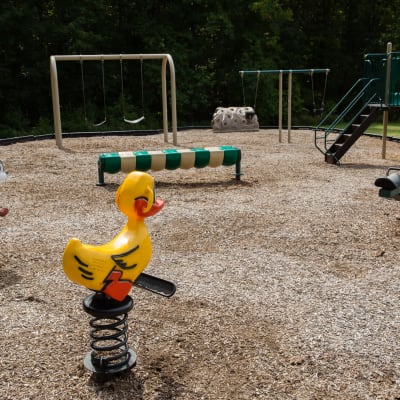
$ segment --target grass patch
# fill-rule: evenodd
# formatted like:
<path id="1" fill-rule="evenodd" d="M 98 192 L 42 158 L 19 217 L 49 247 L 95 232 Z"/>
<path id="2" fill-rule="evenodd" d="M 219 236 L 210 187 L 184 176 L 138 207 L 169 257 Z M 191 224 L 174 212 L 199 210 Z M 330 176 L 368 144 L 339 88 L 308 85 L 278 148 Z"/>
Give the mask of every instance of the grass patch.
<path id="1" fill-rule="evenodd" d="M 394 122 L 389 122 L 387 129 L 387 136 L 394 137 L 400 137 L 400 122 L 396 121 Z M 369 128 L 365 131 L 368 133 L 382 135 L 383 131 L 383 123 L 381 122 L 374 122 L 376 123 L 371 124 Z"/>

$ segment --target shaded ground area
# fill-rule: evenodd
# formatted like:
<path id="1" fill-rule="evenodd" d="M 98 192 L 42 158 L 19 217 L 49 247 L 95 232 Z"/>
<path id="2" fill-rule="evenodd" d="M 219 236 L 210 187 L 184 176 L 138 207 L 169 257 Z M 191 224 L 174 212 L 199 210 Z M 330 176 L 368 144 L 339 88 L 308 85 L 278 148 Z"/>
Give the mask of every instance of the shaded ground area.
<path id="1" fill-rule="evenodd" d="M 243 149 L 242 182 L 233 179 L 234 167 L 225 167 L 155 172 L 158 194 L 167 201 L 162 212 L 147 220 L 153 243 L 153 259 L 146 272 L 174 281 L 178 292 L 169 300 L 136 288 L 131 291 L 136 306 L 129 314 L 130 347 L 138 353 L 137 366 L 126 375 L 105 384 L 95 383 L 81 362 L 89 349 L 89 317 L 82 309 L 82 301 L 90 291 L 69 281 L 62 271 L 61 257 L 68 240 L 74 236 L 87 243 L 102 244 L 111 239 L 124 225 L 124 217 L 114 205 L 115 192 L 124 174 L 106 175 L 107 187 L 97 187 L 97 158 L 101 152 L 165 148 L 162 136 L 64 139 L 65 150 L 58 150 L 53 140 L 0 146 L 0 157 L 9 173 L 9 180 L 1 184 L 1 206 L 9 207 L 10 213 L 0 220 L 0 301 L 1 306 L 0 331 L 0 398 L 5 399 L 283 399 L 400 399 L 400 335 L 399 296 L 400 203 L 379 198 L 374 182 L 388 167 L 399 162 L 400 146 L 389 142 L 387 160 L 380 159 L 380 140 L 362 137 L 344 159 L 340 167 L 324 164 L 323 155 L 314 148 L 312 131 L 292 131 L 292 143 L 278 143 L 277 131 L 264 130 L 248 133 L 213 133 L 210 129 L 179 132 L 180 147 L 234 145 Z"/>

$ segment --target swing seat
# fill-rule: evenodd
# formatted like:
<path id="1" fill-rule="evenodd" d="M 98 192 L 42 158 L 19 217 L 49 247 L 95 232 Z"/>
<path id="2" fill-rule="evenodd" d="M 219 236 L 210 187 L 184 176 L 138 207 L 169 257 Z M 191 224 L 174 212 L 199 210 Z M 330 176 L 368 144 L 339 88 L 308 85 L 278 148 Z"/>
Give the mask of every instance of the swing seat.
<path id="1" fill-rule="evenodd" d="M 226 108 L 222 107 L 218 107 L 215 111 L 213 115 L 212 122 L 212 127 L 215 132 L 244 131 L 259 131 L 259 124 L 257 115 L 252 107 L 230 107 Z"/>
<path id="2" fill-rule="evenodd" d="M 146 117 L 142 116 L 140 118 L 133 120 L 131 120 L 124 118 L 124 122 L 128 123 L 129 124 L 136 124 L 142 122 L 145 118 Z"/>
<path id="3" fill-rule="evenodd" d="M 322 116 L 324 112 L 324 108 L 313 108 L 313 115 L 316 116 Z"/>
<path id="4" fill-rule="evenodd" d="M 101 126 L 107 122 L 107 119 L 104 119 L 104 120 L 98 123 L 94 123 L 93 126 L 97 127 Z"/>
<path id="5" fill-rule="evenodd" d="M 123 67 L 122 58 L 121 56 L 120 62 L 120 66 L 121 86 L 122 106 L 123 114 L 123 120 L 125 123 L 132 124 L 136 124 L 141 122 L 145 119 L 144 115 L 136 119 L 132 120 L 127 119 L 125 116 L 125 104 L 124 83 L 124 78 Z M 142 109 L 144 109 L 144 97 L 143 76 L 143 59 L 140 60 L 141 82 L 141 95 Z"/>

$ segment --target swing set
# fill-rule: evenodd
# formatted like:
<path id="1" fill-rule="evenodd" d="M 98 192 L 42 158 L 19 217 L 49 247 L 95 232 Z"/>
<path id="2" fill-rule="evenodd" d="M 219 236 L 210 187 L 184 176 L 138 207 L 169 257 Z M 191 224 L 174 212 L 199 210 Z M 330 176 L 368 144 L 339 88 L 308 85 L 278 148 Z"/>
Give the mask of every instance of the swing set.
<path id="1" fill-rule="evenodd" d="M 121 90 L 122 112 L 123 120 L 128 124 L 137 124 L 144 120 L 144 94 L 143 71 L 143 59 L 140 59 L 140 78 L 142 97 L 142 116 L 136 119 L 132 120 L 125 117 L 125 102 L 124 79 L 124 72 L 122 56 L 121 55 L 120 62 L 120 70 Z M 107 112 L 106 89 L 105 81 L 104 64 L 104 58 L 101 61 L 101 77 L 103 100 L 103 110 L 104 116 L 103 120 L 97 123 L 93 123 L 93 126 L 101 126 L 107 122 Z M 83 103 L 83 112 L 86 124 L 88 120 L 86 108 L 86 99 L 85 80 L 83 68 L 83 59 L 80 60 L 81 74 L 82 91 Z"/>
<path id="2" fill-rule="evenodd" d="M 122 103 L 122 118 L 125 123 L 133 125 L 140 123 L 145 119 L 144 112 L 144 90 L 143 67 L 143 60 L 162 60 L 161 73 L 162 71 L 162 99 L 163 121 L 164 141 L 168 143 L 168 129 L 167 84 L 166 68 L 168 63 L 170 76 L 170 97 L 171 119 L 173 138 L 173 144 L 177 146 L 177 128 L 175 74 L 174 64 L 172 58 L 169 54 L 117 54 L 112 55 L 58 55 L 50 57 L 50 68 L 53 110 L 54 126 L 57 147 L 62 148 L 62 131 L 59 92 L 57 69 L 57 62 L 66 61 L 79 61 L 80 65 L 84 115 L 85 120 L 88 124 L 87 107 L 87 96 L 85 84 L 84 61 L 101 61 L 101 73 L 103 109 L 103 116 L 101 121 L 91 123 L 95 128 L 104 125 L 107 121 L 107 106 L 104 61 L 119 60 L 120 64 L 121 97 Z M 142 115 L 135 119 L 129 119 L 126 114 L 126 98 L 124 85 L 126 81 L 126 77 L 124 77 L 124 69 L 123 60 L 140 60 L 141 99 Z"/>
<path id="3" fill-rule="evenodd" d="M 141 100 L 142 116 L 134 120 L 126 119 L 125 105 L 124 82 L 124 75 L 123 60 L 121 55 L 120 62 L 120 71 L 121 91 L 122 109 L 123 117 L 123 121 L 129 124 L 136 124 L 141 122 L 145 119 L 144 114 L 144 91 L 143 68 L 143 59 L 140 59 L 140 67 L 141 89 Z M 107 108 L 106 95 L 105 78 L 104 59 L 101 59 L 101 69 L 102 87 L 103 107 L 104 119 L 98 123 L 93 123 L 93 126 L 98 127 L 106 123 L 107 121 Z M 86 101 L 86 95 L 84 74 L 83 59 L 80 60 L 81 80 L 83 102 L 84 118 L 86 123 L 88 123 Z"/>
<path id="4" fill-rule="evenodd" d="M 245 102 L 244 77 L 246 75 L 257 75 L 255 88 L 254 109 L 255 111 L 261 74 L 279 74 L 279 142 L 282 142 L 282 131 L 283 109 L 283 75 L 288 75 L 288 114 L 287 118 L 288 136 L 288 143 L 291 143 L 291 131 L 292 109 L 292 90 L 293 74 L 310 74 L 313 108 L 314 115 L 321 115 L 324 111 L 327 82 L 330 69 L 291 69 L 289 70 L 255 70 L 239 71 L 241 79 L 244 102 Z M 319 106 L 317 104 L 317 97 L 315 93 L 314 73 L 325 73 L 324 86 L 321 99 Z"/>

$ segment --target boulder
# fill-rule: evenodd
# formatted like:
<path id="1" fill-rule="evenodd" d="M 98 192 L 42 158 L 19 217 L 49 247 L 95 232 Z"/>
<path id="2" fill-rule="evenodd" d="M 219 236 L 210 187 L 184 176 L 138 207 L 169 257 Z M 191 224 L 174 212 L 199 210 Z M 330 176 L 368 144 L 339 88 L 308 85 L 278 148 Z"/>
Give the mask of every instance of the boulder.
<path id="1" fill-rule="evenodd" d="M 212 122 L 212 129 L 216 132 L 239 131 L 259 131 L 259 125 L 257 115 L 252 107 L 218 107 L 215 111 L 213 115 Z"/>

